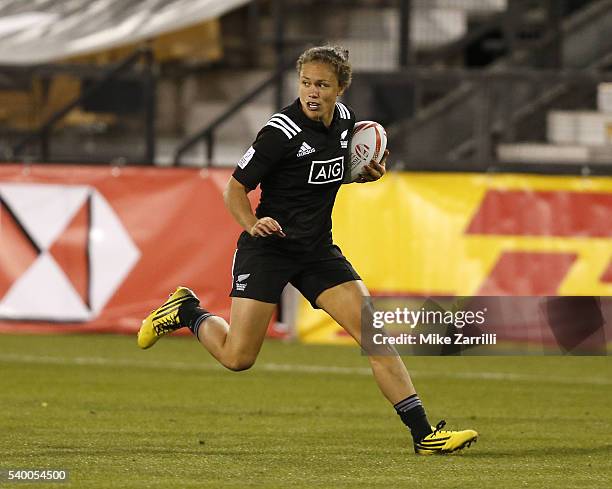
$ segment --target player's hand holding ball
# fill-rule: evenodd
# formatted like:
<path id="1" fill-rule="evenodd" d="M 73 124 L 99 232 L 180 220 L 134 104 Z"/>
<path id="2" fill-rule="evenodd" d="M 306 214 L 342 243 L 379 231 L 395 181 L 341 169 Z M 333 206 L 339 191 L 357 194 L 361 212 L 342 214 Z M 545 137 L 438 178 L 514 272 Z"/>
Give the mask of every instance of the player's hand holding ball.
<path id="1" fill-rule="evenodd" d="M 386 159 L 390 151 L 386 150 L 387 138 L 385 130 L 379 123 L 371 121 L 360 121 L 355 124 L 351 144 L 351 159 L 350 164 L 351 182 L 362 183 L 375 181 L 381 178 L 386 172 Z"/>
<path id="2" fill-rule="evenodd" d="M 381 178 L 386 172 L 386 160 L 390 150 L 385 149 L 382 160 L 379 162 L 373 159 L 368 165 L 364 166 L 362 172 L 355 181 L 357 183 L 363 183 L 372 182 L 377 180 Z"/>

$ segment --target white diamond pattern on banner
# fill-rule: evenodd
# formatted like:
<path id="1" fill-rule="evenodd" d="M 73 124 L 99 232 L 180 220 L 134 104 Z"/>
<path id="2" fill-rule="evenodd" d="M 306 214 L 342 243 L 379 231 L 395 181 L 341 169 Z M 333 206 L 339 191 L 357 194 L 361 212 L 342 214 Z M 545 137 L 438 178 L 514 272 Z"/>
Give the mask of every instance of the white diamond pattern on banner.
<path id="1" fill-rule="evenodd" d="M 92 223 L 90 233 L 90 244 L 89 249 L 91 264 L 91 301 L 92 311 L 97 315 L 108 301 L 140 258 L 140 251 L 133 242 L 117 215 L 106 200 L 96 191 L 92 200 Z"/>
<path id="2" fill-rule="evenodd" d="M 90 319 L 91 313 L 84 303 L 66 275 L 49 253 L 42 253 L 32 265 L 11 287 L 0 303 L 0 317 L 15 319 L 82 321 Z"/>
<path id="3" fill-rule="evenodd" d="M 41 250 L 47 250 L 61 234 L 77 212 L 84 204 L 91 190 L 88 186 L 74 186 L 43 184 L 0 184 L 0 195 L 14 213 L 16 218 Z"/>
<path id="4" fill-rule="evenodd" d="M 92 187 L 80 185 L 14 184 L 1 184 L 0 197 L 10 209 L 21 226 L 42 252 L 32 264 L 10 287 L 4 296 L 0 298 L 0 318 L 29 320 L 82 322 L 93 319 L 99 314 L 140 258 L 140 252 L 116 214 L 102 194 Z M 76 214 L 87 202 L 87 196 L 91 197 L 91 217 L 87 234 L 88 250 L 84 250 L 89 258 L 88 288 L 89 304 L 85 303 L 71 282 L 66 271 L 59 266 L 49 250 L 66 229 Z"/>

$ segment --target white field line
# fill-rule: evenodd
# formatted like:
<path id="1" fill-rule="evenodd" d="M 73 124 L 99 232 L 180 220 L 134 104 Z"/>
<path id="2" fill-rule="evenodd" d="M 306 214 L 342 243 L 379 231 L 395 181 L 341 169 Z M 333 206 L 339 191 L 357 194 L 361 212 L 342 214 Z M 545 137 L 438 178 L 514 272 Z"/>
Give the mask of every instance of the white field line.
<path id="1" fill-rule="evenodd" d="M 65 357 L 7 354 L 0 354 L 0 362 L 18 364 L 67 365 L 81 366 L 118 367 L 184 371 L 207 371 L 224 370 L 219 364 L 205 363 L 170 362 L 155 362 L 116 358 L 92 357 Z M 545 376 L 530 374 L 521 374 L 498 372 L 464 372 L 418 371 L 410 370 L 411 375 L 416 378 L 441 378 L 462 379 L 520 381 L 567 384 L 612 385 L 612 379 L 603 377 L 579 377 Z M 351 375 L 372 375 L 369 367 L 346 367 L 293 364 L 259 363 L 253 369 L 270 372 L 289 373 L 322 374 Z"/>

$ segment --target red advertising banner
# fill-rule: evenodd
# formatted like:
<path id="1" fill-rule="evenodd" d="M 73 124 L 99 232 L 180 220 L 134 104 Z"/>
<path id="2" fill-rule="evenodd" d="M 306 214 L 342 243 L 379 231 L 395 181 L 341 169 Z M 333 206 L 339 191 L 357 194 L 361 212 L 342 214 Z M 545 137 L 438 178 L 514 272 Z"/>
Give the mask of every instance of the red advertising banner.
<path id="1" fill-rule="evenodd" d="M 0 169 L 0 332 L 51 332 L 92 331 L 135 332 L 142 319 L 180 284 L 195 290 L 205 308 L 227 318 L 230 308 L 231 267 L 237 237 L 241 231 L 224 206 L 222 192 L 231 172 L 227 170 L 168 169 L 133 167 L 124 168 L 44 165 L 2 165 Z"/>

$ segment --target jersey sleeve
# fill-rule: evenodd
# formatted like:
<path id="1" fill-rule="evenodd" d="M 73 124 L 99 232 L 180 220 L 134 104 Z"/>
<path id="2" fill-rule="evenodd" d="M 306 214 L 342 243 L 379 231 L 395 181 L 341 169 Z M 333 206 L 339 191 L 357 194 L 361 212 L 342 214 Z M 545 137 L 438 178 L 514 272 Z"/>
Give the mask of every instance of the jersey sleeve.
<path id="1" fill-rule="evenodd" d="M 346 106 L 349 111 L 350 117 L 348 124 L 349 135 L 348 140 L 348 157 L 345 162 L 345 168 L 344 177 L 341 184 L 348 184 L 353 183 L 351 180 L 350 164 L 351 152 L 351 143 L 354 126 L 356 122 L 356 116 L 354 112 L 350 107 Z"/>
<path id="2" fill-rule="evenodd" d="M 350 117 L 350 121 L 353 127 L 356 122 L 356 117 L 355 113 L 351 107 L 347 106 L 346 107 L 349 111 Z"/>
<path id="3" fill-rule="evenodd" d="M 232 175 L 236 180 L 249 189 L 255 189 L 263 179 L 275 166 L 283 157 L 288 139 L 280 130 L 270 126 L 264 126 L 258 134 L 253 144 L 246 152 L 239 161 Z"/>

